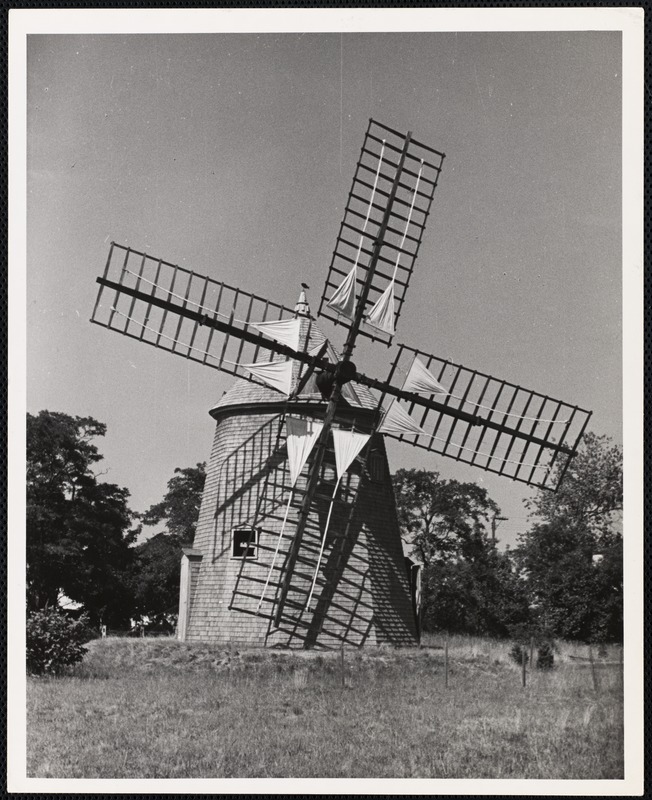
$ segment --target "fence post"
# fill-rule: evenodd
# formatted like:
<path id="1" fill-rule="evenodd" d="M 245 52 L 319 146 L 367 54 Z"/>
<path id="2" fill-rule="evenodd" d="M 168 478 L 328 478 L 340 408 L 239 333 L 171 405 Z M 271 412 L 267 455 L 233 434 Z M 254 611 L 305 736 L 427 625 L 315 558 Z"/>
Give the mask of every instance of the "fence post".
<path id="1" fill-rule="evenodd" d="M 598 684 L 592 647 L 593 646 L 589 645 L 589 657 L 591 669 L 593 688 L 596 693 L 598 692 Z"/>
<path id="2" fill-rule="evenodd" d="M 341 679 L 341 683 L 342 689 L 346 687 L 345 673 L 344 650 L 344 644 L 342 641 L 340 652 L 340 663 Z"/>
<path id="3" fill-rule="evenodd" d="M 522 687 L 525 688 L 526 686 L 526 671 L 527 653 L 526 649 L 523 645 L 521 648 L 522 659 L 521 657 L 522 665 Z"/>
<path id="4" fill-rule="evenodd" d="M 534 637 L 530 637 L 530 650 L 529 654 L 530 662 L 530 670 L 532 673 L 532 671 L 534 667 L 534 641 L 535 643 Z"/>
<path id="5" fill-rule="evenodd" d="M 449 664 L 448 660 L 449 646 L 449 635 L 447 631 L 444 645 L 445 667 L 445 687 L 448 688 L 449 682 Z"/>

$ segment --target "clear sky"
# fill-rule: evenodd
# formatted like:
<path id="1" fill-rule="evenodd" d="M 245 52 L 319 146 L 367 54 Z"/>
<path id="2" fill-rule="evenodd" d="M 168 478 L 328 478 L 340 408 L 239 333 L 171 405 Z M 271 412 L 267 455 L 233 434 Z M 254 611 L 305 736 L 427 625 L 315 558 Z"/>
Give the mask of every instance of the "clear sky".
<path id="1" fill-rule="evenodd" d="M 398 333 L 397 340 L 594 411 L 590 427 L 621 442 L 621 38 L 618 32 L 515 33 L 108 35 L 31 35 L 28 42 L 28 268 L 27 281 L 28 411 L 46 409 L 97 418 L 109 427 L 100 446 L 108 479 L 130 489 L 133 509 L 142 511 L 161 498 L 174 469 L 208 459 L 213 432 L 208 410 L 233 379 L 88 323 L 111 239 L 290 306 L 296 301 L 302 280 L 310 284 L 309 299 L 315 312 L 369 116 L 447 153 Z M 509 519 L 497 531 L 504 544 L 525 528 L 524 486 L 390 440 L 391 468 L 416 466 L 439 471 L 442 476 L 483 482 Z M 365 341 L 356 352 L 356 364 L 366 374 L 384 378 L 393 352 Z M 323 330 L 341 344 L 342 330 L 323 322 Z"/>

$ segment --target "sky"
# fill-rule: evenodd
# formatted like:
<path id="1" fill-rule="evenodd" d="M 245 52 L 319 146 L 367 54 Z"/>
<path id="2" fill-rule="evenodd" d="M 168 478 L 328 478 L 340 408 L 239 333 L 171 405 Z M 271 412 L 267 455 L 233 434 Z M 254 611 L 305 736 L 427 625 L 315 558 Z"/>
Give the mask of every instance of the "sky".
<path id="1" fill-rule="evenodd" d="M 74 35 L 30 35 L 27 48 L 27 411 L 46 409 L 95 418 L 105 423 L 103 478 L 130 489 L 132 509 L 142 511 L 161 499 L 174 469 L 208 459 L 215 424 L 207 412 L 234 379 L 89 324 L 97 288 L 112 239 L 292 307 L 303 281 L 309 284 L 308 299 L 316 312 L 369 116 L 447 154 L 398 330 L 396 340 L 593 411 L 590 429 L 622 442 L 621 37 L 617 31 L 580 32 Z M 481 482 L 508 518 L 496 531 L 504 547 L 527 528 L 527 487 L 398 442 L 388 441 L 391 468 L 414 467 L 438 471 L 442 477 Z M 356 350 L 355 361 L 362 373 L 385 377 L 393 351 L 365 340 Z M 322 329 L 341 345 L 342 330 L 322 321 Z"/>

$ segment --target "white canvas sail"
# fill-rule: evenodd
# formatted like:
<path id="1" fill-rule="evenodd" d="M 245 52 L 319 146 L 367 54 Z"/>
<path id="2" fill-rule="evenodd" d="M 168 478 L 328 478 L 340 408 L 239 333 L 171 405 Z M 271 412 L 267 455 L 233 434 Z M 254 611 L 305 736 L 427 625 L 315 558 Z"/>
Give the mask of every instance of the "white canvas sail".
<path id="1" fill-rule="evenodd" d="M 417 356 L 415 356 L 405 381 L 402 388 L 407 391 L 424 394 L 435 394 L 439 393 L 448 394 L 447 390 L 440 384 Z"/>
<path id="2" fill-rule="evenodd" d="M 288 416 L 286 420 L 287 436 L 287 448 L 291 482 L 293 488 L 313 447 L 323 428 L 323 423 L 307 417 L 298 417 Z"/>
<path id="3" fill-rule="evenodd" d="M 394 400 L 386 413 L 382 422 L 378 430 L 381 433 L 404 434 L 423 434 L 425 433 L 409 415 L 400 404 L 397 400 Z"/>
<path id="4" fill-rule="evenodd" d="M 334 293 L 327 303 L 327 305 L 335 310 L 340 314 L 350 319 L 354 319 L 356 292 L 357 266 L 357 261 L 344 280 Z"/>
<path id="5" fill-rule="evenodd" d="M 392 280 L 373 306 L 370 311 L 366 314 L 365 320 L 368 324 L 393 336 L 395 332 L 394 321 L 394 281 Z"/>
<path id="6" fill-rule="evenodd" d="M 338 478 L 342 477 L 358 454 L 370 439 L 370 435 L 347 430 L 333 428 L 332 432 L 333 436 L 336 462 L 336 467 Z"/>
<path id="7" fill-rule="evenodd" d="M 253 375 L 268 385 L 282 393 L 289 396 L 291 392 L 293 361 L 276 361 L 274 362 L 263 362 L 251 364 L 245 364 L 239 365 L 246 369 Z"/>
<path id="8" fill-rule="evenodd" d="M 267 322 L 249 323 L 255 328 L 265 335 L 298 351 L 301 321 L 298 317 L 292 319 L 271 321 Z"/>

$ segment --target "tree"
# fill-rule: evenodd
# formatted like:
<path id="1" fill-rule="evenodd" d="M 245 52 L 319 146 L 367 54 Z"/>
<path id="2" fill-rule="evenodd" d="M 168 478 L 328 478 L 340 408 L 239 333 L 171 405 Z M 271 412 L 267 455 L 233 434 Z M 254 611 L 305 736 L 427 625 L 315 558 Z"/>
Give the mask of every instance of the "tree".
<path id="1" fill-rule="evenodd" d="M 432 631 L 439 630 L 468 634 L 507 637 L 526 626 L 529 616 L 528 599 L 522 582 L 514 571 L 509 553 L 502 553 L 488 547 L 483 556 L 472 561 L 462 559 L 431 565 L 425 569 L 423 619 L 424 629 Z"/>
<path id="2" fill-rule="evenodd" d="M 146 617 L 153 621 L 162 623 L 177 613 L 179 598 L 180 566 L 182 551 L 182 543 L 178 535 L 161 532 L 148 539 L 136 548 L 133 572 L 134 616 L 140 618 Z"/>
<path id="3" fill-rule="evenodd" d="M 142 517 L 143 524 L 150 526 L 165 520 L 168 533 L 177 536 L 183 544 L 192 545 L 196 529 L 206 475 L 204 461 L 194 467 L 184 468 L 176 468 L 174 475 L 167 484 L 168 490 L 162 501 L 150 507 Z"/>
<path id="4" fill-rule="evenodd" d="M 141 617 L 147 617 L 162 621 L 176 611 L 178 604 L 180 565 L 183 545 L 192 545 L 198 519 L 205 478 L 205 463 L 199 463 L 194 467 L 176 468 L 174 475 L 167 484 L 168 489 L 162 501 L 151 506 L 141 518 L 145 525 L 156 525 L 165 520 L 167 530 L 151 537 L 136 548 L 132 585 L 135 598 L 135 611 Z"/>
<path id="5" fill-rule="evenodd" d="M 426 630 L 444 629 L 453 632 L 507 636 L 513 627 L 524 624 L 528 616 L 528 605 L 522 583 L 514 571 L 510 556 L 498 552 L 489 539 L 487 526 L 500 512 L 494 501 L 490 499 L 486 490 L 476 484 L 441 479 L 438 473 L 412 469 L 398 471 L 393 477 L 399 522 L 404 540 L 424 566 L 423 587 L 423 623 Z"/>
<path id="6" fill-rule="evenodd" d="M 413 469 L 407 470 L 401 469 L 394 474 L 393 480 L 399 523 L 403 538 L 413 549 L 425 566 L 462 558 L 471 559 L 483 550 L 487 541 L 486 523 L 495 515 L 499 514 L 498 506 L 490 499 L 486 490 L 474 483 L 461 483 L 455 480 L 440 479 L 439 473 Z"/>
<path id="7" fill-rule="evenodd" d="M 579 452 L 556 493 L 540 491 L 527 503 L 533 525 L 522 537 L 515 553 L 522 573 L 527 579 L 528 589 L 540 628 L 549 635 L 585 641 L 617 641 L 622 639 L 622 534 L 620 530 L 620 514 L 623 508 L 622 451 L 606 437 L 586 433 Z"/>
<path id="8" fill-rule="evenodd" d="M 106 433 L 106 426 L 91 417 L 73 417 L 63 413 L 43 411 L 36 415 L 27 414 L 27 599 L 30 610 L 57 606 L 63 596 L 82 605 L 94 625 L 101 619 L 108 624 L 121 624 L 128 618 L 131 604 L 128 575 L 132 554 L 130 547 L 136 536 L 136 531 L 131 529 L 135 516 L 128 507 L 129 491 L 114 484 L 100 482 L 92 468 L 103 458 L 92 440 Z"/>
<path id="9" fill-rule="evenodd" d="M 599 538 L 603 532 L 610 533 L 613 529 L 613 523 L 623 508 L 623 489 L 622 448 L 612 443 L 608 436 L 600 436 L 588 431 L 583 438 L 579 452 L 571 464 L 557 492 L 539 491 L 532 500 L 526 502 L 532 517 L 544 522 L 552 523 L 561 522 L 566 526 L 584 529 Z M 559 478 L 561 466 L 558 462 L 553 469 L 553 476 Z"/>

